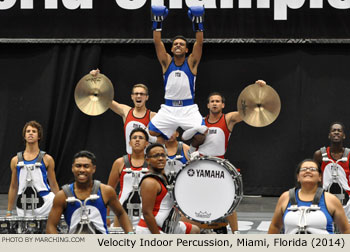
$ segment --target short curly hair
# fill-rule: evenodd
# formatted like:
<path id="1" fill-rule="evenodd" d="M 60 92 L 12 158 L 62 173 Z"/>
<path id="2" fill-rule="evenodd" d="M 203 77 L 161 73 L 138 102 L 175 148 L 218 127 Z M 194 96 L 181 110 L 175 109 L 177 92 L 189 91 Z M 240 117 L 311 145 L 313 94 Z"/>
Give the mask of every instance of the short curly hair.
<path id="1" fill-rule="evenodd" d="M 40 143 L 40 141 L 43 137 L 43 129 L 42 125 L 38 122 L 34 120 L 27 122 L 24 126 L 22 132 L 23 139 L 25 139 L 25 134 L 28 126 L 30 126 L 37 129 L 38 133 L 38 138 L 39 138 L 38 142 Z"/>

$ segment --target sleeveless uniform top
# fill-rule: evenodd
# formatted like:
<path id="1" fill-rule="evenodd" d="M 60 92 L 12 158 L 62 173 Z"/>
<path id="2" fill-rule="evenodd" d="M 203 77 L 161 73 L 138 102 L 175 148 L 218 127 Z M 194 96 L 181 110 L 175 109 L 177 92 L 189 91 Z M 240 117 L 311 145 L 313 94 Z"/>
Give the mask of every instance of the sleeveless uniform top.
<path id="1" fill-rule="evenodd" d="M 150 112 L 151 112 L 148 108 L 144 117 L 140 118 L 135 117 L 133 114 L 134 108 L 133 108 L 131 109 L 130 109 L 125 120 L 124 127 L 124 131 L 126 147 L 126 150 L 128 154 L 131 154 L 132 152 L 131 146 L 129 144 L 130 138 L 130 134 L 133 129 L 137 128 L 141 128 L 146 129 L 150 121 Z"/>
<path id="2" fill-rule="evenodd" d="M 45 165 L 44 160 L 41 161 L 41 165 L 39 169 L 35 165 L 36 161 L 37 163 L 38 156 L 33 160 L 28 161 L 23 159 L 24 165 L 25 166 L 21 166 L 18 162 L 16 167 L 17 171 L 18 191 L 18 195 L 22 194 L 24 192 L 26 185 L 26 180 L 27 176 L 31 176 L 33 185 L 41 197 L 46 195 L 51 191 L 47 180 L 47 169 Z M 27 171 L 26 167 L 29 168 L 31 174 L 28 174 L 28 169 Z"/>
<path id="3" fill-rule="evenodd" d="M 340 162 L 337 164 L 338 168 L 339 181 L 348 194 L 350 195 L 350 180 L 349 182 L 350 177 L 349 162 L 349 158 L 350 154 L 349 154 L 346 162 Z M 332 173 L 331 171 L 332 163 L 331 161 L 327 162 L 322 161 L 321 169 L 323 173 L 323 188 L 327 188 L 332 182 Z M 336 162 L 332 157 L 330 153 L 330 147 L 326 148 L 328 158 Z"/>
<path id="4" fill-rule="evenodd" d="M 208 128 L 208 133 L 205 140 L 203 144 L 199 146 L 198 150 L 201 155 L 220 157 L 218 158 L 224 158 L 224 154 L 226 153 L 228 143 L 231 133 L 227 126 L 225 118 L 225 114 L 222 114 L 222 115 L 218 121 L 214 123 L 209 123 L 208 120 L 209 116 L 208 115 L 205 119 L 205 124 Z"/>
<path id="5" fill-rule="evenodd" d="M 164 81 L 165 93 L 166 105 L 170 105 L 172 104 L 167 104 L 167 100 L 174 101 L 182 101 L 187 100 L 193 104 L 195 88 L 195 81 L 196 77 L 191 71 L 188 64 L 188 59 L 186 58 L 184 62 L 181 66 L 176 66 L 173 58 L 170 64 L 163 77 Z M 188 103 L 183 105 L 189 105 Z"/>
<path id="6" fill-rule="evenodd" d="M 157 195 L 153 209 L 153 214 L 155 218 L 157 225 L 159 229 L 160 230 L 171 211 L 174 205 L 174 202 L 170 194 L 167 189 L 164 185 L 159 178 L 158 178 L 152 177 L 157 180 L 161 186 L 161 191 L 159 195 Z M 144 219 L 143 214 L 138 224 L 138 225 L 142 227 L 147 227 L 147 225 Z"/>
<path id="7" fill-rule="evenodd" d="M 100 187 L 97 194 L 99 198 L 95 200 L 91 201 L 91 200 L 87 202 L 87 207 L 89 214 L 89 219 L 99 233 L 106 234 L 108 233 L 106 218 L 107 214 L 107 208 L 103 200 Z M 69 228 L 69 233 L 73 233 L 77 227 L 81 219 L 81 214 L 82 210 L 79 202 L 75 202 L 73 203 L 67 203 L 67 206 L 63 213 L 67 224 Z M 76 198 L 74 191 L 74 183 L 69 185 L 72 195 Z"/>
<path id="8" fill-rule="evenodd" d="M 176 173 L 183 167 L 183 165 L 187 163 L 187 160 L 184 151 L 182 142 L 178 142 L 178 148 L 177 152 L 173 155 L 168 155 L 168 159 L 166 165 L 164 169 L 167 176 L 172 169 L 171 165 L 174 165 L 174 169 Z M 177 155 L 181 155 L 181 158 L 179 159 L 175 159 Z"/>
<path id="9" fill-rule="evenodd" d="M 134 178 L 132 173 L 128 173 L 125 169 L 127 168 L 124 163 L 124 166 L 120 175 L 120 187 L 119 200 L 122 206 L 124 203 L 128 198 L 133 189 L 133 186 Z M 131 164 L 131 155 L 128 155 L 131 170 L 136 171 L 141 171 L 143 167 L 144 166 L 137 167 L 133 167 Z M 144 173 L 140 173 L 140 181 L 145 174 Z"/>
<path id="10" fill-rule="evenodd" d="M 306 231 L 313 234 L 323 234 L 334 233 L 333 228 L 333 219 L 327 209 L 324 197 L 324 192 L 321 197 L 318 205 L 320 208 L 320 210 L 311 211 L 306 214 Z M 298 230 L 299 226 L 298 225 L 301 214 L 301 211 L 291 211 L 287 209 L 291 206 L 291 202 L 289 202 L 285 211 L 283 217 L 284 228 L 285 234 L 295 234 Z M 298 207 L 304 206 L 307 207 L 311 206 L 312 201 L 301 201 L 298 196 L 299 188 L 295 192 L 296 199 Z"/>

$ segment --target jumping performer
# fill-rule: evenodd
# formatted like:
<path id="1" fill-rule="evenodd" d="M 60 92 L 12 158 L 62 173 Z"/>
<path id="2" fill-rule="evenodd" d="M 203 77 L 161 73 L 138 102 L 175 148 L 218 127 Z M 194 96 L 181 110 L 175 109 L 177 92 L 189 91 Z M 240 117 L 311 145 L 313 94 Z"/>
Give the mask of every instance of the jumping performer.
<path id="1" fill-rule="evenodd" d="M 158 142 L 163 143 L 170 138 L 174 131 L 179 127 L 185 130 L 195 128 L 200 134 L 195 135 L 190 147 L 193 152 L 204 140 L 203 134 L 206 130 L 206 126 L 202 126 L 203 122 L 202 117 L 197 106 L 194 102 L 195 94 L 195 83 L 198 65 L 202 55 L 204 24 L 203 26 L 204 10 L 204 6 L 194 6 L 189 8 L 188 15 L 193 24 L 193 28 L 196 33 L 196 42 L 194 43 L 192 52 L 187 58 L 188 48 L 188 41 L 182 36 L 177 36 L 173 39 L 171 51 L 173 55 L 173 58 L 167 53 L 164 45 L 161 39 L 162 23 L 168 13 L 168 9 L 164 6 L 152 6 L 153 34 L 153 38 L 156 51 L 157 57 L 161 65 L 164 79 L 165 99 L 165 104 L 162 104 L 160 109 L 155 117 L 151 121 L 149 125 L 150 134 L 158 137 Z"/>

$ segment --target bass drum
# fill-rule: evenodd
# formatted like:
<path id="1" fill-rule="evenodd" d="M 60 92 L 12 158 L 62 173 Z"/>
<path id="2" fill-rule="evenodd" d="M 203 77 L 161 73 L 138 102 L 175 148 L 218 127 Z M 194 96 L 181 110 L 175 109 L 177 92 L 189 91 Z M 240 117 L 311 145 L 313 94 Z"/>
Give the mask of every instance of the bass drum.
<path id="1" fill-rule="evenodd" d="M 215 222 L 222 221 L 222 218 L 231 214 L 241 201 L 243 196 L 243 185 L 241 175 L 231 163 L 224 159 L 212 157 L 200 157 L 189 162 L 179 171 L 176 177 L 173 193 L 176 206 L 183 214 L 188 219 L 202 223 L 209 224 Z"/>

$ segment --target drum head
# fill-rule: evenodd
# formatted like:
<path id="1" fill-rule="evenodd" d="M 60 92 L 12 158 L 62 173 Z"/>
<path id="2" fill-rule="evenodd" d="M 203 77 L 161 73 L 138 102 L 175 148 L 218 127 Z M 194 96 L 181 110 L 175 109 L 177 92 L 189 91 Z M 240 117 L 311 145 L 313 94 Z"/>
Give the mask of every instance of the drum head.
<path id="1" fill-rule="evenodd" d="M 196 160 L 191 162 L 178 173 L 174 188 L 174 196 L 178 209 L 188 218 L 203 223 L 209 223 L 219 219 L 229 214 L 233 211 L 232 207 L 235 203 L 236 197 L 235 181 L 232 177 L 234 173 L 215 160 L 205 160 Z"/>

